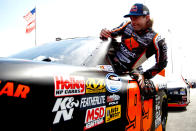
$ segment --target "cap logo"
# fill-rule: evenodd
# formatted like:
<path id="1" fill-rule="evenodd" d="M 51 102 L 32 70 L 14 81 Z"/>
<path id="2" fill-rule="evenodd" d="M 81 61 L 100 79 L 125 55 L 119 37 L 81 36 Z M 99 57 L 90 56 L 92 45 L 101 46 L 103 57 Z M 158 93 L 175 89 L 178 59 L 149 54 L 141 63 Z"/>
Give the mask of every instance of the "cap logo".
<path id="1" fill-rule="evenodd" d="M 132 7 L 130 11 L 131 12 L 137 12 L 137 10 L 138 10 L 136 5 L 132 6 Z"/>
<path id="2" fill-rule="evenodd" d="M 148 14 L 148 11 L 143 11 L 143 14 L 146 15 Z"/>

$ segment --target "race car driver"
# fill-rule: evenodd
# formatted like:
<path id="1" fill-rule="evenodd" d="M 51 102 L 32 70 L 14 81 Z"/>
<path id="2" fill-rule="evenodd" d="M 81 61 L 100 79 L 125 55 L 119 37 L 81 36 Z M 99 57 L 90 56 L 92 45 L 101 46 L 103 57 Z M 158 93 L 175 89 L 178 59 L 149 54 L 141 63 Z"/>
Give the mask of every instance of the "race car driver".
<path id="1" fill-rule="evenodd" d="M 119 27 L 112 29 L 114 30 L 102 29 L 99 37 L 103 40 L 107 40 L 109 38 L 116 38 L 117 36 L 121 36 L 121 42 L 117 44 L 116 49 L 114 52 L 109 54 L 109 58 L 112 64 L 112 65 L 116 66 L 115 68 L 117 72 L 121 72 L 133 71 L 133 70 L 138 68 L 143 62 L 154 54 L 156 58 L 156 62 L 154 66 L 142 73 L 137 73 L 138 79 L 140 86 L 144 86 L 144 79 L 150 79 L 152 78 L 165 68 L 167 64 L 167 47 L 165 41 L 165 39 L 163 38 L 157 33 L 153 30 L 152 29 L 153 22 L 150 18 L 150 13 L 148 7 L 143 4 L 137 3 L 132 6 L 132 7 L 129 13 L 123 17 L 129 17 L 130 21 L 122 23 Z"/>

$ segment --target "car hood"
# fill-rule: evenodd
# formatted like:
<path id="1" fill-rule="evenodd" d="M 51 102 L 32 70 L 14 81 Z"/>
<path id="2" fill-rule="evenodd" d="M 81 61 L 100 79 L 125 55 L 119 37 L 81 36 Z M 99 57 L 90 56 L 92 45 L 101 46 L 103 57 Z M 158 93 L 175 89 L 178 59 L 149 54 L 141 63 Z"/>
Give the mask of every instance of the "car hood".
<path id="1" fill-rule="evenodd" d="M 55 76 L 53 75 L 58 74 L 68 74 L 75 72 L 79 70 L 81 71 L 83 70 L 87 70 L 87 68 L 83 67 L 72 66 L 63 64 L 58 64 L 47 62 L 40 62 L 29 60 L 24 60 L 8 58 L 0 58 L 0 80 L 21 80 L 25 81 L 24 80 L 28 81 L 32 79 L 33 78 L 35 78 L 39 80 L 39 78 Z M 90 69 L 89 67 L 88 70 Z"/>

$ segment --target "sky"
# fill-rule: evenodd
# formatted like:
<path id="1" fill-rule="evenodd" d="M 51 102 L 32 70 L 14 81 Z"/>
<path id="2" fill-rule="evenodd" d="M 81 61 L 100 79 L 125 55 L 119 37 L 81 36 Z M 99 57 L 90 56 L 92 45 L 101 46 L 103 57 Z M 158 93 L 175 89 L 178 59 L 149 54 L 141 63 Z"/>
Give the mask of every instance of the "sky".
<path id="1" fill-rule="evenodd" d="M 102 28 L 111 29 L 120 25 L 123 21 L 130 20 L 122 17 L 128 13 L 131 7 L 135 3 L 143 3 L 147 5 L 150 10 L 151 17 L 154 21 L 153 29 L 164 37 L 165 36 L 168 47 L 168 58 L 169 56 L 168 72 L 175 72 L 184 74 L 187 77 L 196 78 L 196 73 L 195 69 L 196 65 L 194 52 L 196 47 L 195 37 L 196 25 L 195 27 L 196 19 L 194 18 L 196 10 L 194 0 L 122 0 L 27 0 L 0 0 L 0 40 L 1 44 L 0 53 L 0 57 L 5 57 L 25 49 L 30 48 L 35 46 L 35 31 L 33 31 L 29 34 L 26 34 L 25 31 L 27 24 L 23 16 L 36 7 L 36 42 L 38 46 L 45 43 L 54 41 L 58 37 L 65 39 L 67 38 L 89 36 L 98 36 Z M 173 61 L 173 70 L 171 64 L 171 58 Z"/>

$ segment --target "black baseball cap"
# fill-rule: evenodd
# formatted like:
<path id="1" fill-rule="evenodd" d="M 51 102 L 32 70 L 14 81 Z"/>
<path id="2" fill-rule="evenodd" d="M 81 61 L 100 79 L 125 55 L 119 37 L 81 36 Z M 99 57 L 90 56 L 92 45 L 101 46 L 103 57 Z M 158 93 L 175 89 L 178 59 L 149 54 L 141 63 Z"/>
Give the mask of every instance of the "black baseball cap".
<path id="1" fill-rule="evenodd" d="M 147 6 L 144 5 L 139 3 L 137 3 L 133 5 L 129 13 L 130 14 L 128 14 L 123 17 L 137 16 L 145 16 L 150 14 L 149 9 L 148 10 Z"/>

